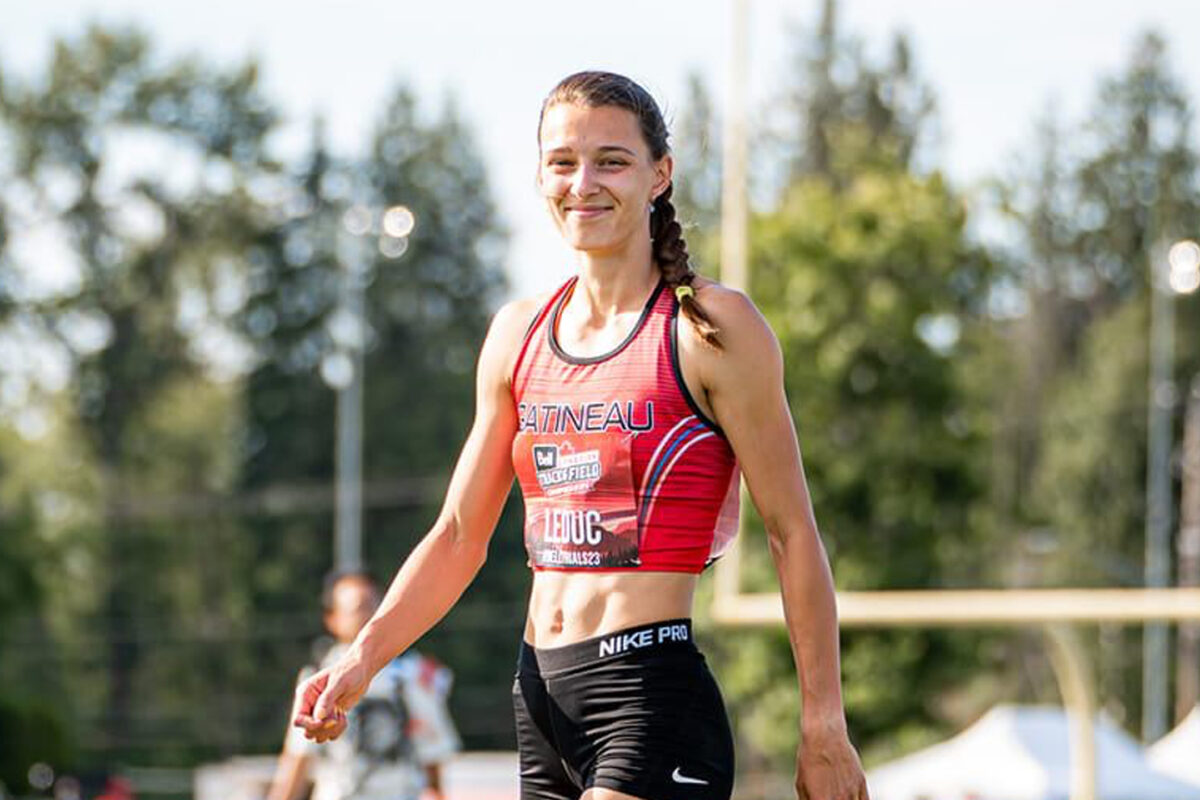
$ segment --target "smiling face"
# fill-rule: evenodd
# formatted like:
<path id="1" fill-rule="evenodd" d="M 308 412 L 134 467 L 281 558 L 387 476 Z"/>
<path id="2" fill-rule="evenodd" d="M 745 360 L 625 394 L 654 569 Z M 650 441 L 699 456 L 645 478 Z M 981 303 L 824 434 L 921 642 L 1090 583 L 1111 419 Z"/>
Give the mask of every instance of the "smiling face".
<path id="1" fill-rule="evenodd" d="M 548 209 L 564 239 L 572 248 L 597 254 L 626 251 L 643 245 L 649 249 L 649 202 L 669 185 L 673 164 L 669 153 L 655 162 L 632 112 L 616 106 L 589 107 L 571 103 L 556 103 L 546 108 L 540 128 L 540 160 L 537 182 Z"/>

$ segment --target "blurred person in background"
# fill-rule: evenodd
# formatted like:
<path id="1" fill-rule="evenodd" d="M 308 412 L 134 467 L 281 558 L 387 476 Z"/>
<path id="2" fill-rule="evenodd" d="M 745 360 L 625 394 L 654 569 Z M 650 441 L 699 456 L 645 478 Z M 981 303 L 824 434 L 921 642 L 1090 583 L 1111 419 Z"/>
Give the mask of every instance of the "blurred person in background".
<path id="1" fill-rule="evenodd" d="M 773 332 L 749 298 L 693 272 L 671 200 L 673 164 L 661 111 L 646 90 L 626 77 L 605 72 L 581 72 L 563 79 L 545 99 L 539 120 L 537 185 L 564 241 L 575 250 L 578 272 L 551 294 L 509 302 L 494 317 L 478 362 L 476 418 L 451 479 L 442 513 L 399 570 L 377 612 L 338 660 L 301 684 L 293 721 L 317 742 L 339 738 L 378 669 L 405 650 L 447 613 L 482 567 L 494 529 L 515 475 L 525 502 L 525 542 L 534 578 L 513 687 L 522 800 L 730 800 L 734 777 L 733 739 L 719 688 L 692 638 L 691 610 L 698 574 L 724 552 L 738 530 L 739 468 L 766 525 L 803 698 L 795 792 L 806 800 L 866 800 L 867 790 L 859 758 L 848 736 L 841 695 L 837 617 L 831 572 L 815 521 L 784 385 L 782 352 Z"/>
<path id="2" fill-rule="evenodd" d="M 135 800 L 136 796 L 132 782 L 127 778 L 117 775 L 106 776 L 102 791 L 96 796 L 96 800 Z"/>
<path id="3" fill-rule="evenodd" d="M 386 664 L 374 677 L 364 695 L 350 715 L 347 735 L 324 746 L 305 738 L 300 730 L 290 725 L 267 800 L 295 800 L 306 795 L 311 782 L 313 800 L 443 800 L 441 764 L 461 748 L 460 741 L 445 704 L 454 677 L 449 669 L 431 658 L 410 650 Z M 326 579 L 322 597 L 324 626 L 335 641 L 317 665 L 303 668 L 297 683 L 302 683 L 319 669 L 337 662 L 379 605 L 378 588 L 369 576 L 356 570 L 330 574 Z"/>

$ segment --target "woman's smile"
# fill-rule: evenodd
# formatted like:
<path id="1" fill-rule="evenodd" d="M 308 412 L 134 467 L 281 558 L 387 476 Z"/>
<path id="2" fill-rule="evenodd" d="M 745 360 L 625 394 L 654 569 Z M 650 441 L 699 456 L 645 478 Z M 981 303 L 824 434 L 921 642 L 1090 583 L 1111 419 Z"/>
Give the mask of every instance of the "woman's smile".
<path id="1" fill-rule="evenodd" d="M 599 216 L 612 209 L 608 206 L 582 206 L 568 207 L 566 210 L 568 214 L 573 216 L 578 219 L 591 219 Z"/>

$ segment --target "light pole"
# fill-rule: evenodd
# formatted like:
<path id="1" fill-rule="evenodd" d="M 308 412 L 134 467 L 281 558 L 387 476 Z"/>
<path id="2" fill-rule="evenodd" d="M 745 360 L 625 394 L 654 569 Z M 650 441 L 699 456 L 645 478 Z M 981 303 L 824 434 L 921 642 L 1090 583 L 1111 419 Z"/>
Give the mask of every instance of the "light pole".
<path id="1" fill-rule="evenodd" d="M 355 203 L 344 212 L 337 227 L 336 249 L 340 270 L 338 306 L 327 322 L 327 330 L 335 346 L 321 361 L 322 380 L 337 391 L 335 465 L 335 527 L 334 564 L 337 571 L 362 568 L 362 452 L 364 355 L 369 336 L 364 294 L 371 281 L 374 264 L 373 244 L 385 258 L 399 258 L 407 249 L 409 236 L 415 225 L 415 216 L 405 206 L 394 206 L 382 212 L 363 203 Z"/>
<path id="2" fill-rule="evenodd" d="M 1164 588 L 1170 583 L 1171 479 L 1170 469 L 1172 442 L 1173 409 L 1176 403 L 1176 390 L 1173 375 L 1174 347 L 1174 294 L 1194 291 L 1200 284 L 1200 248 L 1192 241 L 1180 241 L 1171 246 L 1165 265 L 1159 266 L 1159 259 L 1153 259 L 1151 265 L 1150 373 L 1148 389 L 1148 447 L 1145 580 L 1146 588 Z M 1167 673 L 1168 651 L 1167 626 L 1159 621 L 1144 627 L 1142 738 L 1148 742 L 1160 738 L 1167 731 L 1168 689 Z"/>
<path id="3" fill-rule="evenodd" d="M 1180 505 L 1180 521 L 1176 550 L 1179 561 L 1178 582 L 1179 587 L 1200 587 L 1200 373 L 1193 378 L 1185 414 L 1182 461 L 1182 485 Z M 1194 622 L 1181 622 L 1177 633 L 1176 688 L 1175 706 L 1177 719 L 1185 717 L 1200 700 L 1200 626 Z"/>

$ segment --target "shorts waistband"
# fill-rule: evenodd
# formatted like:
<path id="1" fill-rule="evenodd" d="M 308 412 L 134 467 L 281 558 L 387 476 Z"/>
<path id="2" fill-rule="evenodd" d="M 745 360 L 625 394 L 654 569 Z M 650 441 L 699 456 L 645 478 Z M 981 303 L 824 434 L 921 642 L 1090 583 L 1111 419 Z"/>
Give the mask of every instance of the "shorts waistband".
<path id="1" fill-rule="evenodd" d="M 559 647 L 547 648 L 536 648 L 522 640 L 518 663 L 521 668 L 539 673 L 555 672 L 637 652 L 666 649 L 695 649 L 690 617 L 653 622 L 620 630 Z"/>

